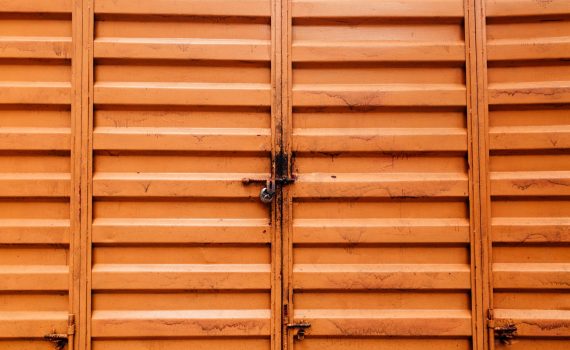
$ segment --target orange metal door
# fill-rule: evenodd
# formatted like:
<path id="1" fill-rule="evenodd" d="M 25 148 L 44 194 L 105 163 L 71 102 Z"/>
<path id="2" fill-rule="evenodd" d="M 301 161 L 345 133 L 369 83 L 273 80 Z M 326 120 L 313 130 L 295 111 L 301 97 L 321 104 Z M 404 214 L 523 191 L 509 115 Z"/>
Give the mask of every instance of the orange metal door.
<path id="1" fill-rule="evenodd" d="M 54 349 L 44 335 L 79 350 L 168 349 L 307 350 L 374 349 L 567 349 L 570 342 L 570 1 L 557 0 L 0 0 L 0 349 Z M 258 194 L 268 178 L 276 181 L 276 192 L 269 205 L 261 202 Z"/>
<path id="2" fill-rule="evenodd" d="M 86 347 L 97 350 L 156 349 L 234 349 L 253 350 L 270 349 L 277 340 L 271 317 L 280 310 L 279 288 L 273 288 L 281 264 L 275 264 L 275 255 L 280 251 L 276 243 L 275 210 L 259 201 L 260 184 L 243 184 L 243 178 L 261 179 L 270 178 L 274 138 L 275 71 L 272 67 L 273 47 L 272 4 L 269 0 L 181 1 L 90 0 L 93 12 L 89 14 L 88 40 L 92 40 L 90 88 L 93 98 L 89 130 L 90 180 L 88 258 Z"/>
<path id="3" fill-rule="evenodd" d="M 486 149 L 485 178 L 488 183 L 485 199 L 488 262 L 490 263 L 488 273 L 491 289 L 487 299 L 488 308 L 492 309 L 491 336 L 495 335 L 494 346 L 503 348 L 513 334 L 511 349 L 569 349 L 570 332 L 570 185 L 570 2 L 565 0 L 543 1 L 522 0 L 518 1 L 488 0 L 485 4 L 486 24 L 481 38 L 486 49 L 482 62 L 487 64 L 486 78 L 487 104 L 481 108 L 486 114 Z"/>
<path id="4" fill-rule="evenodd" d="M 0 349 L 52 349 L 53 345 L 43 339 L 46 334 L 57 333 L 66 338 L 68 315 L 77 312 L 78 301 L 73 275 L 79 273 L 76 250 L 80 231 L 79 222 L 78 131 L 80 112 L 78 83 L 81 46 L 76 44 L 78 23 L 76 3 L 72 1 L 56 1 L 2 0 L 0 4 Z"/>
<path id="5" fill-rule="evenodd" d="M 473 141 L 471 124 L 475 115 L 470 105 L 474 44 L 470 4 L 461 0 L 438 1 L 347 1 L 293 0 L 290 5 L 289 120 L 289 147 L 294 156 L 292 171 L 297 182 L 287 188 L 287 224 L 285 297 L 288 317 L 288 348 L 298 350 L 321 349 L 470 349 L 483 347 L 478 341 L 481 327 L 476 307 L 476 276 L 477 220 L 472 213 L 477 206 L 477 192 L 473 191 L 471 147 Z"/>

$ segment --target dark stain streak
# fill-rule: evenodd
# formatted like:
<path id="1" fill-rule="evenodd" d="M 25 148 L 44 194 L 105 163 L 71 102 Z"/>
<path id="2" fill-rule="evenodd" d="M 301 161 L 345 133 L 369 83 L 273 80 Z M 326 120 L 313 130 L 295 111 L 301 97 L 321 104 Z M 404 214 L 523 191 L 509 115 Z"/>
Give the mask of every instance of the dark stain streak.
<path id="1" fill-rule="evenodd" d="M 513 183 L 513 187 L 514 187 L 522 191 L 524 191 L 531 187 L 532 186 L 536 184 L 532 182 L 527 182 L 529 183 Z"/>

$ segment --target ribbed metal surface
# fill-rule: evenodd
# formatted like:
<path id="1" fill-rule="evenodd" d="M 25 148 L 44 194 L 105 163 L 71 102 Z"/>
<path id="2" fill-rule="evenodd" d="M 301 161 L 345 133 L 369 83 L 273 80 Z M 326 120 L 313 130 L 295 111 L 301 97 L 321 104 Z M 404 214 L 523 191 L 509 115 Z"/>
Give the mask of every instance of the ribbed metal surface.
<path id="1" fill-rule="evenodd" d="M 93 349 L 270 349 L 272 231 L 269 207 L 258 201 L 259 185 L 242 185 L 242 178 L 268 178 L 270 174 L 272 141 L 271 122 L 271 20 L 270 1 L 115 1 L 99 0 L 94 2 L 95 9 L 92 148 L 93 153 L 91 242 L 92 246 L 90 343 Z"/>
<path id="2" fill-rule="evenodd" d="M 570 343 L 570 2 L 563 0 L 0 0 L 0 349 L 54 349 L 43 337 L 50 332 L 73 338 L 68 350 L 210 350 L 435 349 L 450 350 L 539 349 L 566 350 Z M 273 203 L 261 204 L 258 194 L 265 180 L 280 177 Z M 295 337 L 299 326 L 309 324 L 303 340 Z M 510 340 L 504 328 L 516 330 Z"/>
<path id="3" fill-rule="evenodd" d="M 73 113 L 80 108 L 74 104 L 72 65 L 73 51 L 72 1 L 53 1 L 42 3 L 34 1 L 0 1 L 0 349 L 50 349 L 51 345 L 41 339 L 53 331 L 65 333 L 68 314 L 70 310 L 70 265 L 72 261 L 70 245 L 79 228 L 74 218 L 74 191 L 72 150 L 73 146 Z"/>
<path id="4" fill-rule="evenodd" d="M 288 189 L 292 202 L 291 255 L 291 287 L 294 321 L 311 323 L 304 341 L 290 340 L 294 349 L 471 349 L 472 345 L 470 182 L 467 156 L 469 148 L 466 53 L 463 1 L 333 1 L 300 0 L 292 2 L 292 78 L 291 87 L 293 172 L 298 181 Z"/>
<path id="5" fill-rule="evenodd" d="M 567 348 L 570 335 L 570 247 L 570 152 L 570 4 L 566 1 L 522 1 L 488 0 L 486 4 L 486 38 L 488 74 L 488 117 L 490 200 L 490 229 L 492 244 L 492 264 L 493 306 L 498 325 L 513 324 L 518 328 L 512 349 L 532 349 L 541 348 L 560 349 Z"/>

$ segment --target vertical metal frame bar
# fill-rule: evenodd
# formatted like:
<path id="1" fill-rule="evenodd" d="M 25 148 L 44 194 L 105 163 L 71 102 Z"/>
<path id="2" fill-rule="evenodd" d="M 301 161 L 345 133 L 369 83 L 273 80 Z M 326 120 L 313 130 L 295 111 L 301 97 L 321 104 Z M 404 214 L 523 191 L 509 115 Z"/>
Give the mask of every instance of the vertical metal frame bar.
<path id="1" fill-rule="evenodd" d="M 282 84 L 283 67 L 282 64 L 282 0 L 271 0 L 271 45 L 272 49 L 271 62 L 271 82 L 272 90 L 271 113 L 272 144 L 271 165 L 272 178 L 276 179 L 276 156 L 282 152 L 283 135 Z M 278 350 L 282 349 L 282 329 L 281 324 L 283 304 L 282 293 L 282 273 L 283 269 L 282 258 L 283 249 L 282 242 L 283 233 L 284 233 L 282 222 L 283 193 L 278 189 L 271 208 L 272 245 L 271 249 L 272 263 L 271 300 L 271 349 Z"/>
<path id="2" fill-rule="evenodd" d="M 82 43 L 81 47 L 83 52 L 81 70 L 81 78 L 82 103 L 81 118 L 82 122 L 81 133 L 82 137 L 81 148 L 81 170 L 82 178 L 81 191 L 82 195 L 81 202 L 81 242 L 80 249 L 81 253 L 80 304 L 80 313 L 78 318 L 79 326 L 78 343 L 80 349 L 90 349 L 91 292 L 91 230 L 92 156 L 92 132 L 93 120 L 92 116 L 93 96 L 92 78 L 93 74 L 93 43 L 94 23 L 93 0 L 81 0 L 82 6 Z"/>
<path id="3" fill-rule="evenodd" d="M 480 183 L 479 115 L 480 106 L 478 100 L 479 77 L 478 73 L 477 21 L 476 0 L 464 0 L 465 14 L 465 37 L 466 59 L 465 63 L 466 75 L 468 145 L 470 216 L 471 233 L 470 238 L 471 274 L 472 332 L 473 349 L 485 349 L 484 337 L 485 321 L 483 306 L 483 300 L 484 282 L 481 268 L 483 263 L 482 254 L 483 247 L 482 240 Z"/>
<path id="4" fill-rule="evenodd" d="M 292 257 L 292 219 L 293 221 L 292 192 L 289 186 L 283 188 L 281 202 L 282 228 L 282 243 L 283 293 L 283 310 L 282 323 L 283 345 L 282 349 L 287 350 L 293 348 L 293 338 L 287 330 L 287 324 L 293 321 L 293 300 L 292 277 L 293 262 Z M 292 64 L 291 53 L 292 31 L 291 0 L 282 0 L 281 9 L 282 22 L 281 31 L 281 39 L 282 51 L 281 55 L 282 75 L 282 82 L 281 86 L 282 92 L 282 116 L 281 120 L 282 126 L 282 139 L 281 143 L 283 152 L 289 155 L 289 160 L 292 161 L 294 157 L 292 153 L 291 141 L 292 127 Z M 290 165 L 287 170 L 287 176 L 292 176 Z"/>
<path id="5" fill-rule="evenodd" d="M 72 41 L 73 45 L 72 66 L 72 84 L 73 94 L 71 108 L 71 152 L 70 156 L 71 162 L 71 173 L 72 191 L 70 197 L 70 218 L 71 228 L 70 233 L 69 258 L 70 272 L 69 270 L 70 286 L 69 292 L 70 314 L 76 315 L 80 313 L 81 293 L 80 281 L 82 274 L 82 252 L 81 248 L 82 240 L 82 222 L 81 218 L 83 206 L 81 194 L 84 182 L 82 170 L 83 150 L 82 144 L 83 112 L 83 53 L 83 0 L 74 0 L 72 10 Z M 70 335 L 68 341 L 68 349 L 80 348 L 78 338 Z M 70 320 L 77 319 L 77 316 L 70 316 Z"/>
<path id="6" fill-rule="evenodd" d="M 490 199 L 489 194 L 490 182 L 488 174 L 489 158 L 488 107 L 487 82 L 487 65 L 485 0 L 475 0 L 476 32 L 477 74 L 477 88 L 478 120 L 477 126 L 479 143 L 479 181 L 480 185 L 479 194 L 480 198 L 481 218 L 480 228 L 481 232 L 482 250 L 481 258 L 482 262 L 481 267 L 481 273 L 483 282 L 481 316 L 484 320 L 485 324 L 483 332 L 483 338 L 485 349 L 494 349 L 494 343 L 493 335 L 489 333 L 486 324 L 487 311 L 492 308 L 493 289 L 491 255 L 492 240 L 490 234 Z"/>

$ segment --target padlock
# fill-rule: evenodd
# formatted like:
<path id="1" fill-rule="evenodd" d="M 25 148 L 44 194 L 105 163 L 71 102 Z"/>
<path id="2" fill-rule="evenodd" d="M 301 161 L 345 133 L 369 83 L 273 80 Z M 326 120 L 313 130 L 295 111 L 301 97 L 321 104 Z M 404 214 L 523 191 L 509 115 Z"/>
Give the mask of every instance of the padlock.
<path id="1" fill-rule="evenodd" d="M 262 203 L 268 204 L 272 202 L 275 195 L 275 182 L 271 180 L 267 180 L 266 187 L 262 188 L 262 189 L 259 196 Z"/>

